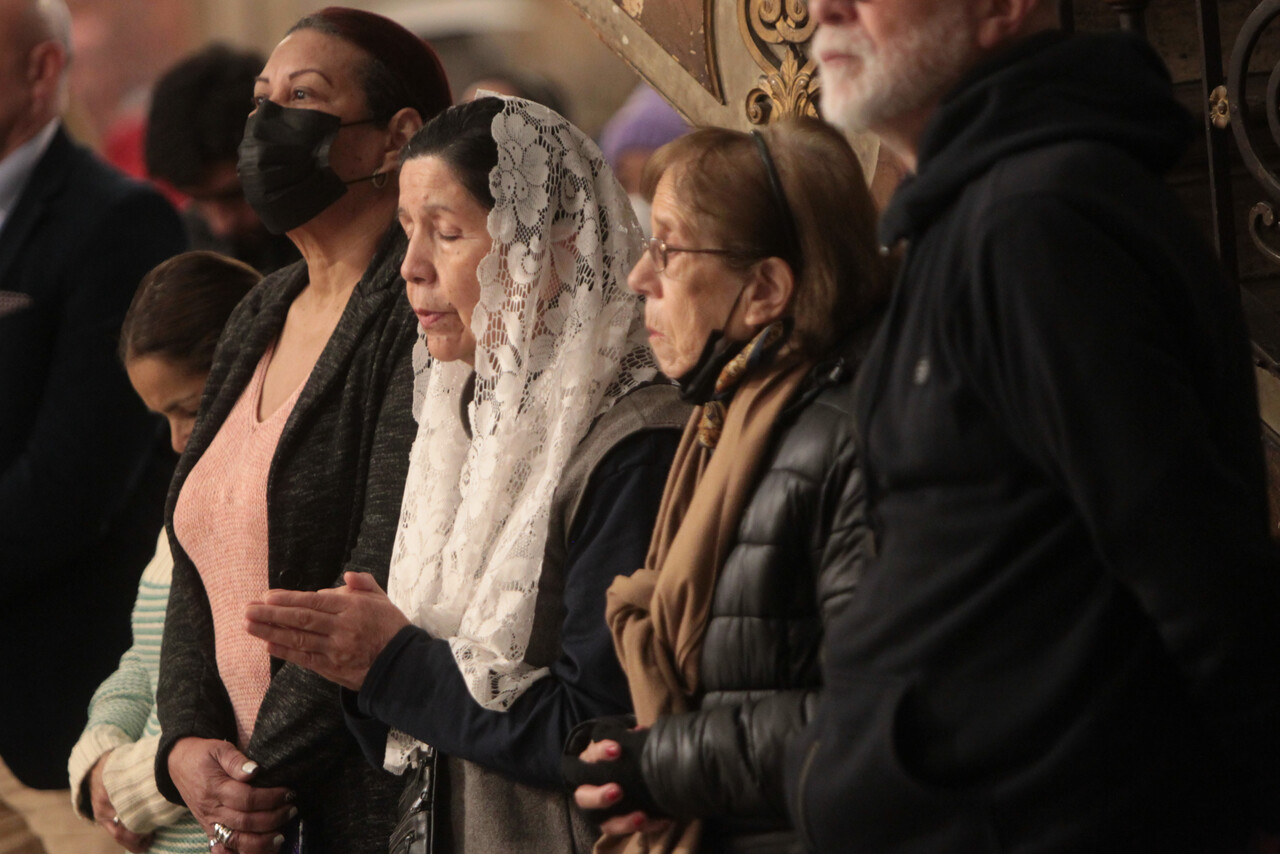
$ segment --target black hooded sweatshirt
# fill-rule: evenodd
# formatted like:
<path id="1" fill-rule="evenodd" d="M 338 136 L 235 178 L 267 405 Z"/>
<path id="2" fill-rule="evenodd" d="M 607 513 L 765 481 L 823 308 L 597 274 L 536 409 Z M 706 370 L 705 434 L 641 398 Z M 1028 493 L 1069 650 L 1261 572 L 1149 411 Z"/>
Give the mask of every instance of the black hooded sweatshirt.
<path id="1" fill-rule="evenodd" d="M 939 108 L 922 137 L 917 176 L 901 187 L 882 220 L 882 238 L 908 247 L 892 306 L 859 380 L 858 424 L 865 441 L 870 514 L 878 552 L 855 599 L 828 632 L 823 698 L 805 737 L 792 749 L 789 788 L 796 822 L 819 852 L 1208 852 L 1240 850 L 1253 827 L 1280 827 L 1280 574 L 1268 535 L 1257 407 L 1240 303 L 1205 242 L 1160 179 L 1188 145 L 1193 122 L 1172 97 L 1167 72 L 1147 45 L 1129 36 L 1066 37 L 1052 32 L 1023 41 L 970 74 Z"/>

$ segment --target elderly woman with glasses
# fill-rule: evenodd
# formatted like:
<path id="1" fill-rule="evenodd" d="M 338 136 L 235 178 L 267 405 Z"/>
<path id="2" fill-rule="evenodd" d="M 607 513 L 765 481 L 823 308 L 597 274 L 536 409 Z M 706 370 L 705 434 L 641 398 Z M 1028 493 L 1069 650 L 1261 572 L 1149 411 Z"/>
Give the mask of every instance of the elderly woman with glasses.
<path id="1" fill-rule="evenodd" d="M 784 748 L 820 683 L 819 651 L 825 623 L 853 592 L 864 557 L 866 532 L 851 410 L 852 379 L 885 292 L 885 277 L 874 245 L 873 210 L 857 159 L 839 132 L 807 119 L 751 134 L 719 129 L 701 129 L 660 149 L 646 167 L 643 188 L 652 201 L 653 236 L 628 285 L 643 296 L 650 342 L 661 369 L 677 379 L 686 399 L 698 405 L 686 429 L 667 484 L 644 570 L 615 580 L 608 592 L 607 619 L 630 686 L 637 721 L 604 718 L 579 726 L 569 740 L 563 767 L 578 802 L 606 831 L 596 851 L 787 851 L 798 841 L 787 817 L 782 780 Z"/>

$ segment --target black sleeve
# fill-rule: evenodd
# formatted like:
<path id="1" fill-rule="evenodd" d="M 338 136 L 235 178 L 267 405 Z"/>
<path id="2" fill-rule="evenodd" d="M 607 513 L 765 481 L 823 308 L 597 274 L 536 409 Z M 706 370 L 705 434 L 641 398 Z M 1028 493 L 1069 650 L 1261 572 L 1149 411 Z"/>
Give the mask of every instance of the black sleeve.
<path id="1" fill-rule="evenodd" d="M 642 773 L 655 801 L 667 815 L 688 819 L 727 816 L 788 822 L 783 770 L 789 741 L 806 726 L 817 698 L 817 690 L 781 690 L 659 719 L 652 727 L 641 760 Z M 795 519 L 795 524 L 809 527 L 817 603 L 825 629 L 851 598 L 866 559 L 866 527 L 863 476 L 856 464 L 856 445 L 850 431 L 831 423 L 833 435 L 844 435 L 820 486 L 813 519 Z"/>
<path id="2" fill-rule="evenodd" d="M 666 478 L 680 436 L 677 430 L 656 430 L 630 436 L 612 449 L 593 474 L 574 522 L 565 569 L 564 617 L 561 628 L 562 651 L 545 677 L 533 683 L 506 712 L 484 709 L 470 696 L 446 640 L 434 639 L 416 627 L 405 627 L 375 662 L 354 704 L 347 702 L 349 725 L 370 760 L 381 766 L 387 725 L 400 729 L 449 755 L 480 764 L 525 784 L 552 787 L 560 785 L 560 750 L 571 728 L 586 719 L 630 711 L 629 693 L 604 619 L 605 591 L 617 575 L 628 575 L 643 565 Z"/>
<path id="3" fill-rule="evenodd" d="M 1254 783 L 1262 824 L 1280 829 L 1280 638 L 1274 622 L 1280 610 L 1280 573 L 1274 547 L 1268 540 L 1255 393 L 1237 299 L 1211 268 L 1197 274 L 1157 267 L 1137 240 L 1122 240 L 1064 201 L 1045 195 L 1007 206 L 979 250 L 976 266 L 982 276 L 970 315 L 984 324 L 968 331 L 973 374 L 1024 449 L 1062 486 L 1108 570 L 1145 610 L 1227 755 Z"/>
<path id="4" fill-rule="evenodd" d="M 97 231 L 81 242 L 75 260 L 57 265 L 69 271 L 47 375 L 26 448 L 0 472 L 0 549 L 4 556 L 2 577 L 14 584 L 33 567 L 53 567 L 98 542 L 136 486 L 158 441 L 160 425 L 135 396 L 115 351 L 123 316 L 143 275 L 156 264 L 183 250 L 185 238 L 177 215 L 158 193 L 138 190 L 125 195 L 101 221 Z"/>

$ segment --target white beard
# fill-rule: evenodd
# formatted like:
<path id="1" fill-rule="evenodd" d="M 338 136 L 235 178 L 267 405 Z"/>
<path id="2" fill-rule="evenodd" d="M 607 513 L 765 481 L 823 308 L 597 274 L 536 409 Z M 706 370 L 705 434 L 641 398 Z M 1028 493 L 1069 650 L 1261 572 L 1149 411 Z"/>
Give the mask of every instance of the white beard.
<path id="1" fill-rule="evenodd" d="M 810 54 L 820 57 L 824 50 L 835 49 L 856 58 L 853 62 L 845 61 L 838 66 L 821 68 L 821 112 L 828 121 L 850 132 L 874 131 L 895 118 L 917 110 L 939 100 L 978 58 L 980 50 L 975 44 L 965 4 L 945 2 L 938 5 L 938 11 L 919 25 L 877 48 L 862 29 L 819 26 L 813 40 Z"/>

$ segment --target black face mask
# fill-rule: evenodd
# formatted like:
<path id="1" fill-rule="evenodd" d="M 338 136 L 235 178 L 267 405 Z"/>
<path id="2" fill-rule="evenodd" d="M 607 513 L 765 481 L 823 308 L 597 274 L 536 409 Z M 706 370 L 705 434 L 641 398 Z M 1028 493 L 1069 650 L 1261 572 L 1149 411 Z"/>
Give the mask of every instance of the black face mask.
<path id="1" fill-rule="evenodd" d="M 239 151 L 237 170 L 246 199 L 272 234 L 282 234 L 308 222 L 345 194 L 348 185 L 332 169 L 329 162 L 330 148 L 340 128 L 369 122 L 373 119 L 343 124 L 340 117 L 318 110 L 287 108 L 265 100 L 248 119 Z"/>
<path id="2" fill-rule="evenodd" d="M 713 398 L 715 391 L 715 384 L 723 370 L 745 347 L 749 342 L 745 340 L 738 341 L 725 339 L 723 330 L 717 329 L 710 333 L 698 360 L 691 369 L 676 380 L 679 390 L 679 396 L 682 401 L 697 406 L 705 405 Z"/>
<path id="3" fill-rule="evenodd" d="M 745 289 L 745 284 L 732 304 L 721 328 L 711 331 L 698 359 L 690 369 L 676 380 L 681 401 L 697 406 L 704 405 L 714 397 L 715 384 L 724 368 L 742 351 L 749 342 L 724 339 L 724 331 L 737 308 Z"/>

